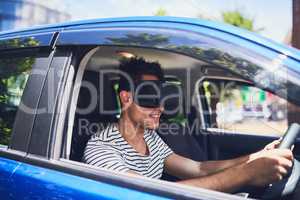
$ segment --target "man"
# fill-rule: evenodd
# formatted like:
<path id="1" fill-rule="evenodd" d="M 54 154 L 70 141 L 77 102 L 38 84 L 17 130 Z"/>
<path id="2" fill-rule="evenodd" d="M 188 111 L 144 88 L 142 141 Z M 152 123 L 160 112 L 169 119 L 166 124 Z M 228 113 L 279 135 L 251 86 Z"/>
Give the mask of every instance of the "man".
<path id="1" fill-rule="evenodd" d="M 160 178 L 164 169 L 169 174 L 173 175 L 181 179 L 180 183 L 205 188 L 226 192 L 233 192 L 246 185 L 263 186 L 282 179 L 292 165 L 293 156 L 291 150 L 283 150 L 275 149 L 275 146 L 280 142 L 276 141 L 268 145 L 264 150 L 245 156 L 234 159 L 221 161 L 215 161 L 197 162 L 174 153 L 163 141 L 154 130 L 158 129 L 160 117 L 164 109 L 161 102 L 161 86 L 164 75 L 159 64 L 148 62 L 141 58 L 133 58 L 120 64 L 120 70 L 127 76 L 121 76 L 119 86 L 119 96 L 122 108 L 121 116 L 117 124 L 111 124 L 105 129 L 90 139 L 85 149 L 84 160 L 86 163 L 108 169 L 155 178 Z"/>

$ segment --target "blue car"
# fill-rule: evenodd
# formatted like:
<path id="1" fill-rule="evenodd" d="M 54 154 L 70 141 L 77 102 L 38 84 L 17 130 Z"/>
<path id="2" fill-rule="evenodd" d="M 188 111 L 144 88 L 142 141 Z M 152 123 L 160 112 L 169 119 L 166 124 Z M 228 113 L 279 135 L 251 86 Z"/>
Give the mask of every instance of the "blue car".
<path id="1" fill-rule="evenodd" d="M 0 33 L 0 199 L 90 199 L 202 199 L 215 200 L 255 198 L 262 199 L 300 199 L 299 179 L 300 139 L 292 130 L 286 134 L 289 125 L 300 123 L 300 52 L 296 49 L 278 44 L 255 34 L 235 27 L 196 19 L 165 17 L 134 17 L 128 18 L 101 19 L 43 26 L 27 29 Z M 230 159 L 260 150 L 268 143 L 283 136 L 288 148 L 294 145 L 294 165 L 290 174 L 281 181 L 263 188 L 245 187 L 233 194 L 224 193 L 175 183 L 179 179 L 164 172 L 162 180 L 139 177 L 95 167 L 82 162 L 83 153 L 88 140 L 108 123 L 116 122 L 120 116 L 120 103 L 117 95 L 118 85 L 118 76 L 117 69 L 121 60 L 140 56 L 146 60 L 157 61 L 161 64 L 165 73 L 165 79 L 179 88 L 181 92 L 169 90 L 176 98 L 166 102 L 166 110 L 176 108 L 176 112 L 164 113 L 160 120 L 164 126 L 159 128 L 158 132 L 163 140 L 178 154 L 198 161 Z M 259 107 L 260 115 L 247 115 L 245 106 Z"/>

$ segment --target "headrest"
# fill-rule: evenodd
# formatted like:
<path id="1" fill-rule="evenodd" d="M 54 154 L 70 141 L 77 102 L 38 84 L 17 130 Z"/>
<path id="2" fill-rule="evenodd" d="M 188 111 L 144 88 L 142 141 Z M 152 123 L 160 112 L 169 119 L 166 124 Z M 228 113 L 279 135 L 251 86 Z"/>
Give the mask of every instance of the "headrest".
<path id="1" fill-rule="evenodd" d="M 88 112 L 86 113 L 78 113 L 75 115 L 87 118 L 89 121 L 94 122 L 99 122 L 99 123 L 103 122 L 107 123 L 111 122 L 116 121 L 116 116 L 119 112 L 118 110 L 117 101 L 114 90 L 113 86 L 113 82 L 106 76 L 101 76 L 104 80 L 100 80 L 100 75 L 98 72 L 90 71 L 86 71 L 83 77 L 83 81 L 87 83 L 86 86 L 81 86 L 77 105 L 77 109 L 86 109 Z M 86 108 L 91 108 L 87 109 Z"/>
<path id="2" fill-rule="evenodd" d="M 164 100 L 163 98 L 164 106 L 164 111 L 162 117 L 164 119 L 168 119 L 176 117 L 180 114 L 183 114 L 184 112 L 184 106 L 183 96 L 184 96 L 181 84 L 179 83 L 167 82 L 164 87 Z"/>

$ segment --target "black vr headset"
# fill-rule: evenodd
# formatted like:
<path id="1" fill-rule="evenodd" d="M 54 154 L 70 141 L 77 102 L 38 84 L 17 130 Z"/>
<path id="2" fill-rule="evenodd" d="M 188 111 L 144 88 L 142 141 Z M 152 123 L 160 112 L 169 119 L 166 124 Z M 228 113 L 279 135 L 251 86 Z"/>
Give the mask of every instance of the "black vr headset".
<path id="1" fill-rule="evenodd" d="M 163 97 L 163 90 L 164 82 L 160 81 L 154 81 L 156 80 L 148 81 L 139 81 L 135 83 L 133 93 L 134 98 L 134 102 L 138 105 L 142 107 L 153 108 L 163 106 L 161 101 Z"/>
<path id="2" fill-rule="evenodd" d="M 169 98 L 175 98 L 170 95 L 170 93 L 171 89 L 173 92 L 175 86 L 173 83 L 169 83 L 164 81 L 154 80 L 142 80 L 138 81 L 133 84 L 133 88 L 129 89 L 129 88 L 125 90 L 130 91 L 133 93 L 134 101 L 136 104 L 142 107 L 151 108 L 156 108 L 162 106 L 164 107 Z M 178 98 L 178 96 L 175 97 Z"/>

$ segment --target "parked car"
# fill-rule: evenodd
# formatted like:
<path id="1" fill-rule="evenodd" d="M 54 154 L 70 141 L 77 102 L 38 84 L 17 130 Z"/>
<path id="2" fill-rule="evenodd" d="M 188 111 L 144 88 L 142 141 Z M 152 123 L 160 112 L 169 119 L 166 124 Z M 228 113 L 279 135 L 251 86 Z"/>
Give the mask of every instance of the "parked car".
<path id="1" fill-rule="evenodd" d="M 177 124 L 176 134 L 169 134 L 169 129 L 161 129 L 160 135 L 176 153 L 197 160 L 221 160 L 243 155 L 261 149 L 268 143 L 282 135 L 288 127 L 288 123 L 268 124 L 266 131 L 258 132 L 263 121 L 257 120 L 232 132 L 217 126 L 215 113 L 222 89 L 219 85 L 230 83 L 242 85 L 250 85 L 272 93 L 298 108 L 300 104 L 300 51 L 281 45 L 250 32 L 226 25 L 195 19 L 164 17 L 135 17 L 130 18 L 101 19 L 43 26 L 27 29 L 0 33 L 0 193 L 1 199 L 167 199 L 245 199 L 237 194 L 228 194 L 200 188 L 189 187 L 174 183 L 175 178 L 164 174 L 164 180 L 156 180 L 119 173 L 91 166 L 81 162 L 87 140 L 107 124 L 118 120 L 120 107 L 116 93 L 119 75 L 116 71 L 120 60 L 135 56 L 142 57 L 148 60 L 160 62 L 165 72 L 167 81 L 176 82 L 181 94 L 167 104 L 165 108 L 179 107 L 177 113 L 165 113 L 161 120 L 167 124 L 172 123 Z M 283 192 L 277 188 L 274 198 L 300 199 L 297 187 L 287 192 Z M 269 188 L 251 188 L 250 197 L 261 198 L 268 198 Z M 206 93 L 202 83 L 209 80 L 217 89 L 215 93 Z M 300 156 L 300 138 L 295 141 L 294 156 L 298 160 Z M 277 124 L 280 128 L 279 135 L 276 131 Z M 298 112 L 294 122 L 300 119 Z"/>

